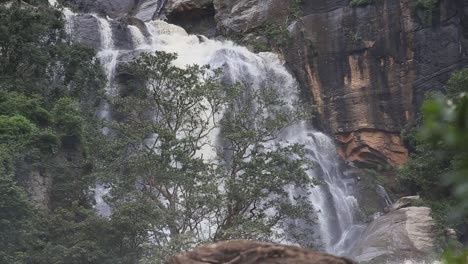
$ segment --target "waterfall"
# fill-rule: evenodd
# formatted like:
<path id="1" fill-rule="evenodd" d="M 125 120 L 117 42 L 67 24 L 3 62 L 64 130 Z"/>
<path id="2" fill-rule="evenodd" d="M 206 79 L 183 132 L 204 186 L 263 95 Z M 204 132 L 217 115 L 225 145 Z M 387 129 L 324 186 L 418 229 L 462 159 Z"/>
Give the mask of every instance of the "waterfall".
<path id="1" fill-rule="evenodd" d="M 137 26 L 129 25 L 128 30 L 135 50 L 174 52 L 178 54 L 178 59 L 174 62 L 176 66 L 181 67 L 192 64 L 204 65 L 208 64 L 214 68 L 223 67 L 226 81 L 241 82 L 249 89 L 255 90 L 261 87 L 276 87 L 279 93 L 286 101 L 291 103 L 298 98 L 299 90 L 296 80 L 286 69 L 279 58 L 274 53 L 262 53 L 256 54 L 243 47 L 237 45 L 230 41 L 218 41 L 209 39 L 203 36 L 189 35 L 180 27 L 159 20 L 145 23 L 146 30 L 144 34 Z M 317 165 L 308 172 L 311 178 L 319 179 L 323 184 L 311 188 L 309 200 L 316 210 L 318 223 L 305 223 L 312 225 L 319 237 L 321 243 L 328 252 L 345 255 L 363 229 L 363 225 L 359 224 L 354 217 L 358 208 L 357 202 L 353 195 L 353 180 L 345 177 L 339 166 L 339 160 L 332 140 L 324 134 L 313 130 L 310 126 L 304 123 L 287 129 L 275 143 L 288 144 L 299 143 L 305 145 L 307 152 L 307 157 Z M 111 97 L 116 94 L 115 74 L 121 52 L 115 49 L 111 21 L 107 19 L 95 16 L 98 20 L 101 40 L 101 48 L 98 54 L 108 79 L 106 90 Z M 102 185 L 96 184 L 96 195 L 97 207 L 102 215 L 111 214 L 102 198 L 107 190 Z M 111 119 L 111 112 L 107 103 L 100 112 L 100 118 Z M 211 136 L 212 144 L 216 144 L 216 132 Z M 205 149 L 207 153 L 214 149 Z M 292 195 L 297 190 L 290 190 Z"/>
<path id="2" fill-rule="evenodd" d="M 314 131 L 305 124 L 300 124 L 288 129 L 288 134 L 284 137 L 288 142 L 303 144 L 306 148 L 306 153 L 308 158 L 317 165 L 313 170 L 309 171 L 309 175 L 321 181 L 321 184 L 311 189 L 310 200 L 314 207 L 317 214 L 318 222 L 317 230 L 324 248 L 328 252 L 340 255 L 348 255 L 349 251 L 366 226 L 357 222 L 355 218 L 355 213 L 359 210 L 357 200 L 352 194 L 353 179 L 347 179 L 341 170 L 339 158 L 336 153 L 336 149 L 331 138 L 320 132 Z"/>
<path id="3" fill-rule="evenodd" d="M 162 21 L 153 21 L 146 24 L 150 37 L 146 40 L 148 50 L 158 50 L 178 53 L 178 58 L 175 62 L 177 66 L 182 67 L 189 64 L 209 65 L 223 68 L 227 79 L 233 82 L 241 82 L 250 89 L 258 89 L 263 86 L 277 87 L 282 98 L 291 103 L 297 98 L 299 89 L 295 80 L 282 64 L 276 55 L 269 53 L 254 54 L 244 47 L 240 47 L 229 41 L 214 41 L 201 36 L 189 35 L 181 28 Z M 306 146 L 307 157 L 316 164 L 316 168 L 308 172 L 311 177 L 321 180 L 323 184 L 311 189 L 310 200 L 316 210 L 318 218 L 317 232 L 324 247 L 329 252 L 346 255 L 348 251 L 364 229 L 364 225 L 357 223 L 355 216 L 358 209 L 357 201 L 352 194 L 353 179 L 346 179 L 339 167 L 339 158 L 336 153 L 336 149 L 331 139 L 324 134 L 315 131 L 305 124 L 302 124 L 289 128 L 279 140 L 286 144 L 293 144 L 298 143 Z M 132 32 L 134 42 L 140 42 L 141 36 Z"/>

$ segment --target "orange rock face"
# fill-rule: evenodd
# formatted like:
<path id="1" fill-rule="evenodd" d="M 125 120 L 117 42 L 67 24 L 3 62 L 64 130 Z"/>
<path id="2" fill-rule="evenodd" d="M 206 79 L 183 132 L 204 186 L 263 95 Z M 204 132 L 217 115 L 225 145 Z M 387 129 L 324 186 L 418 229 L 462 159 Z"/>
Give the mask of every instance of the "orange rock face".
<path id="1" fill-rule="evenodd" d="M 219 264 L 223 263 L 228 264 L 304 264 L 354 264 L 355 262 L 345 258 L 332 256 L 328 254 L 296 247 L 270 243 L 242 240 L 234 240 L 232 241 L 226 241 L 200 247 L 190 252 L 175 257 L 167 262 L 167 264 Z"/>
<path id="2" fill-rule="evenodd" d="M 403 144 L 399 135 L 377 130 L 370 130 L 361 130 L 349 133 L 340 133 L 336 134 L 336 139 L 338 143 L 338 150 L 339 154 L 349 161 L 372 167 L 384 167 L 388 165 L 397 166 L 405 164 L 408 157 L 408 151 Z"/>

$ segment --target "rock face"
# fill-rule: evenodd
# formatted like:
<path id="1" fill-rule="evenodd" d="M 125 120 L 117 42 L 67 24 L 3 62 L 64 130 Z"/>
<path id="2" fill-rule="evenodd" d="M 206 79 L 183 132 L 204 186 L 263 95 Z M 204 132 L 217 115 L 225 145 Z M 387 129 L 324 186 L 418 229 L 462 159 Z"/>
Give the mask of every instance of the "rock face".
<path id="1" fill-rule="evenodd" d="M 377 167 L 380 166 L 384 166 L 388 163 L 392 165 L 402 165 L 405 163 L 408 156 L 408 150 L 403 146 L 399 134 L 378 130 L 360 130 L 356 131 L 343 133 L 337 133 L 335 137 L 338 144 L 338 153 L 347 160 L 356 164 L 357 165 Z"/>
<path id="2" fill-rule="evenodd" d="M 216 11 L 216 19 L 219 28 L 224 34 L 228 36 L 232 34 L 237 35 L 247 33 L 263 25 L 277 21 L 280 21 L 289 14 L 289 1 L 279 0 L 238 0 L 232 1 L 218 0 L 214 0 L 214 4 Z"/>
<path id="3" fill-rule="evenodd" d="M 337 257 L 327 254 L 291 246 L 243 240 L 221 242 L 211 245 L 203 246 L 185 254 L 175 257 L 167 262 L 167 264 L 219 264 L 223 263 L 238 264 L 289 264 L 351 264 L 355 262 L 344 258 Z"/>
<path id="4" fill-rule="evenodd" d="M 441 88 L 451 72 L 466 64 L 466 51 L 462 43 L 464 29 L 461 22 L 464 17 L 462 1 L 443 0 L 433 15 L 432 25 L 427 25 L 423 17 L 411 8 L 411 0 L 396 0 L 376 1 L 371 5 L 361 8 L 350 7 L 348 1 L 336 1 L 325 1 L 321 4 L 315 3 L 320 1 L 305 1 L 305 15 L 294 25 L 292 46 L 286 52 L 286 58 L 306 90 L 310 94 L 318 108 L 320 123 L 324 129 L 334 133 L 340 145 L 340 152 L 344 157 L 368 166 L 400 165 L 406 161 L 407 153 L 398 136 L 402 127 L 415 118 L 420 103 L 425 92 L 430 89 Z"/>
<path id="5" fill-rule="evenodd" d="M 460 0 L 441 0 L 433 13 L 412 8 L 413 0 L 394 0 L 376 1 L 364 7 L 351 7 L 348 0 L 308 0 L 301 5 L 302 16 L 294 22 L 289 17 L 290 45 L 282 50 L 286 60 L 304 88 L 304 95 L 311 98 L 317 106 L 319 114 L 318 122 L 323 129 L 335 135 L 340 145 L 340 152 L 344 157 L 361 165 L 371 167 L 402 164 L 406 161 L 407 151 L 399 138 L 402 127 L 414 119 L 425 92 L 431 89 L 443 87 L 451 72 L 467 64 L 466 51 L 464 2 Z M 262 25 L 280 20 L 283 24 L 291 13 L 289 1 L 271 0 L 243 0 L 227 1 L 215 0 L 216 17 L 220 31 L 226 34 L 244 34 L 253 31 Z"/>
<path id="6" fill-rule="evenodd" d="M 352 251 L 356 261 L 379 261 L 383 263 L 387 260 L 420 259 L 432 254 L 437 251 L 436 241 L 442 234 L 438 230 L 435 222 L 431 216 L 431 209 L 427 207 L 416 207 L 411 205 L 418 197 L 405 197 L 396 202 L 387 214 L 383 215 L 371 222 L 364 232 Z"/>
<path id="7" fill-rule="evenodd" d="M 158 14 L 162 9 L 165 2 L 164 0 L 64 0 L 64 4 L 87 13 L 96 13 L 113 18 L 118 18 L 130 15 L 144 21 L 149 21 L 158 16 Z"/>
<path id="8" fill-rule="evenodd" d="M 176 24 L 183 27 L 188 33 L 201 34 L 210 37 L 215 37 L 217 33 L 216 21 L 214 20 L 215 12 L 213 0 L 169 0 L 165 6 L 164 12 L 167 17 L 168 22 Z"/>

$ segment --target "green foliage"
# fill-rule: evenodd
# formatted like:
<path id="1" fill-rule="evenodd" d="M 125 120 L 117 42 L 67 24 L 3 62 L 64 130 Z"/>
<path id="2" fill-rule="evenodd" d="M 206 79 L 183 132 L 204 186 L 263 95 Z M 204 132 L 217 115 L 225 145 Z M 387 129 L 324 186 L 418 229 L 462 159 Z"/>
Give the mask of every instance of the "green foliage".
<path id="1" fill-rule="evenodd" d="M 26 259 L 25 249 L 27 248 L 27 241 L 28 231 L 31 231 L 30 225 L 31 225 L 30 219 L 33 213 L 32 207 L 27 198 L 26 193 L 17 185 L 10 175 L 2 173 L 0 175 L 0 263 L 23 263 Z M 0 148 L 0 156 L 2 152 Z"/>
<path id="2" fill-rule="evenodd" d="M 0 80 L 12 88 L 19 89 L 27 91 L 27 87 L 35 87 L 34 91 L 39 92 L 44 87 L 45 83 L 48 66 L 53 60 L 53 49 L 63 36 L 63 23 L 60 12 L 46 7 L 23 7 L 15 1 L 10 8 L 0 7 Z"/>
<path id="3" fill-rule="evenodd" d="M 445 226 L 450 225 L 455 227 L 466 225 L 468 208 L 468 97 L 466 93 L 468 89 L 468 71 L 464 69 L 454 73 L 448 83 L 447 95 L 434 94 L 424 102 L 422 124 L 415 128 L 415 132 L 406 132 L 405 141 L 414 145 L 414 151 L 410 156 L 408 164 L 400 170 L 399 179 L 400 185 L 408 191 L 420 193 L 432 209 L 434 218 Z M 455 253 L 449 250 L 444 255 L 445 263 L 466 263 L 466 252 Z"/>
<path id="4" fill-rule="evenodd" d="M 350 6 L 355 7 L 363 7 L 369 5 L 373 3 L 373 0 L 351 0 L 350 5 Z"/>
<path id="5" fill-rule="evenodd" d="M 412 8 L 416 11 L 420 10 L 423 14 L 423 22 L 427 23 L 428 25 L 432 25 L 433 15 L 434 13 L 437 8 L 439 1 L 440 0 L 412 0 Z"/>
<path id="6" fill-rule="evenodd" d="M 5 115 L 12 115 L 19 114 L 24 116 L 33 122 L 40 126 L 49 125 L 51 121 L 51 117 L 49 112 L 44 108 L 39 96 L 27 96 L 21 93 L 13 92 L 0 91 L 0 114 Z"/>
<path id="7" fill-rule="evenodd" d="M 464 252 L 459 253 L 450 249 L 446 251 L 445 251 L 443 255 L 443 257 L 444 263 L 451 264 L 466 264 L 468 261 L 468 250 L 462 251 Z"/>
<path id="8" fill-rule="evenodd" d="M 290 10 L 292 14 L 292 16 L 296 19 L 300 18 L 302 15 L 302 7 L 304 3 L 305 0 L 292 0 L 292 1 L 290 4 Z"/>
<path id="9" fill-rule="evenodd" d="M 291 41 L 290 34 L 288 28 L 293 21 L 298 20 L 302 17 L 302 11 L 304 3 L 304 0 L 290 0 L 289 7 L 289 13 L 287 17 L 281 21 L 277 20 L 264 24 L 256 30 L 255 34 L 268 38 L 269 44 L 273 44 L 273 47 L 269 47 L 264 43 L 254 40 L 249 42 L 254 48 L 255 52 L 271 51 L 272 49 L 282 49 L 286 48 L 290 45 Z"/>
<path id="10" fill-rule="evenodd" d="M 247 97 L 242 85 L 226 85 L 221 83 L 220 71 L 206 66 L 189 65 L 182 69 L 172 65 L 177 55 L 160 52 L 153 54 L 143 54 L 135 61 L 122 66 L 121 71 L 126 74 L 131 89 L 114 102 L 119 120 L 108 124 L 114 136 L 108 139 L 112 156 L 103 155 L 102 172 L 104 179 L 113 187 L 109 202 L 115 210 L 111 221 L 120 227 L 119 239 L 133 242 L 122 246 L 121 252 L 134 261 L 143 257 L 143 263 L 159 263 L 169 256 L 205 242 L 237 238 L 270 240 L 280 235 L 274 230 L 286 224 L 286 218 L 297 219 L 310 219 L 312 211 L 303 196 L 297 196 L 292 204 L 284 187 L 289 186 L 305 189 L 312 184 L 305 171 L 309 165 L 304 159 L 305 152 L 301 146 L 271 146 L 267 145 L 287 126 L 301 119 L 300 106 L 293 111 L 286 108 L 285 103 L 273 89 L 265 87 L 257 91 L 251 91 Z M 210 136 L 217 128 L 221 129 L 225 148 L 210 152 L 215 156 L 206 157 L 208 150 L 213 148 Z M 216 117 L 225 110 L 225 118 L 218 123 Z"/>
<path id="11" fill-rule="evenodd" d="M 68 37 L 64 33 L 61 11 L 50 8 L 46 0 L 36 1 L 13 1 L 11 6 L 0 5 L 0 227 L 0 263 L 118 263 L 105 261 L 113 259 L 104 253 L 108 244 L 102 237 L 111 227 L 107 220 L 95 217 L 91 188 L 95 183 L 95 179 L 90 173 L 91 163 L 85 156 L 92 135 L 99 132 L 92 118 L 104 84 L 104 75 L 92 49 L 69 43 Z M 31 177 L 42 177 L 50 199 L 47 210 L 39 210 L 26 194 L 23 185 L 31 186 Z M 68 149 L 71 142 L 74 149 Z"/>
<path id="12" fill-rule="evenodd" d="M 465 68 L 460 70 L 453 73 L 447 85 L 447 96 L 450 98 L 456 98 L 460 96 L 461 94 L 466 93 L 468 92 L 467 83 L 468 85 L 468 68 Z"/>
<path id="13" fill-rule="evenodd" d="M 24 117 L 20 115 L 15 115 L 10 117 L 6 116 L 0 116 L 0 140 L 3 142 L 12 141 L 29 140 L 36 129 L 35 125 L 28 120 Z"/>

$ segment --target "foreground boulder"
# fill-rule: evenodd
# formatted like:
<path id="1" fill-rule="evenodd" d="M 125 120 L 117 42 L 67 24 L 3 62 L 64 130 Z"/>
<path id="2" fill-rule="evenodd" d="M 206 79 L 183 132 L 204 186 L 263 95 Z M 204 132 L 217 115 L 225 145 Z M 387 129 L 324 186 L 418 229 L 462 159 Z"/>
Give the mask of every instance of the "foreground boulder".
<path id="1" fill-rule="evenodd" d="M 421 259 L 426 258 L 437 251 L 436 241 L 442 234 L 437 227 L 435 222 L 431 215 L 431 209 L 427 207 L 418 207 L 413 205 L 420 197 L 415 196 L 411 197 L 404 197 L 391 206 L 388 213 L 377 218 L 368 226 L 352 251 L 353 257 L 358 261 L 373 261 L 384 262 L 388 260 L 394 260 L 398 258 L 405 259 Z"/>
<path id="2" fill-rule="evenodd" d="M 234 240 L 232 241 L 226 241 L 200 247 L 192 251 L 173 258 L 166 263 L 169 264 L 202 264 L 206 263 L 213 264 L 223 263 L 236 264 L 297 264 L 353 264 L 354 262 L 348 259 L 334 256 L 327 254 L 298 247 L 269 243 L 241 240 Z"/>

